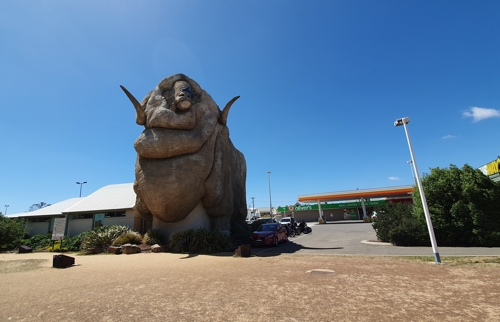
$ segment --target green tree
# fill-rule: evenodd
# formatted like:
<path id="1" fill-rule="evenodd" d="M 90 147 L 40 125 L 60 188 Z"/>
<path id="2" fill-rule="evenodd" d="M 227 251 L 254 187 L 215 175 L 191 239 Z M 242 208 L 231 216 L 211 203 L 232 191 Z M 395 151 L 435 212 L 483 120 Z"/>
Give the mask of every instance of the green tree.
<path id="1" fill-rule="evenodd" d="M 0 249 L 11 249 L 15 248 L 19 246 L 22 238 L 26 235 L 26 229 L 23 221 L 20 219 L 9 218 L 2 215 L 0 215 Z"/>
<path id="2" fill-rule="evenodd" d="M 39 202 L 41 203 L 34 204 L 31 206 L 30 207 L 28 210 L 30 212 L 43 208 L 44 208 L 51 205 L 52 204 L 48 204 L 44 202 Z"/>
<path id="3" fill-rule="evenodd" d="M 479 170 L 473 168 L 466 164 L 461 169 L 451 164 L 449 169 L 444 168 L 432 168 L 430 174 L 424 175 L 422 182 L 438 245 L 447 246 L 500 246 L 500 185 L 492 181 Z M 414 206 L 413 212 L 419 221 L 425 219 L 419 191 L 416 186 L 413 195 Z"/>

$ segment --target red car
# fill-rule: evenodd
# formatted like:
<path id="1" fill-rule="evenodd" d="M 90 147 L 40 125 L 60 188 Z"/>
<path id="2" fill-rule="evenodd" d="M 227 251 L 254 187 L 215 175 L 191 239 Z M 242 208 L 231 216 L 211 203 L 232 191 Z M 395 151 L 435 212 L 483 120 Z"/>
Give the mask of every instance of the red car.
<path id="1" fill-rule="evenodd" d="M 278 223 L 271 223 L 269 224 L 263 224 L 255 231 L 250 235 L 251 244 L 255 246 L 262 245 L 273 245 L 277 246 L 281 242 L 286 242 L 288 239 L 286 230 L 283 226 Z"/>

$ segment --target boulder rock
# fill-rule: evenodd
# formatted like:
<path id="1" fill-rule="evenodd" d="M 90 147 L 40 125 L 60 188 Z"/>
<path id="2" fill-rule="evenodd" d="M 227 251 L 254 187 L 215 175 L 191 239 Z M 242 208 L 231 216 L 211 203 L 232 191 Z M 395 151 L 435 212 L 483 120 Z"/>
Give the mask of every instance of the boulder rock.
<path id="1" fill-rule="evenodd" d="M 108 253 L 113 254 L 121 254 L 122 252 L 122 247 L 109 246 L 108 249 Z"/>
<path id="2" fill-rule="evenodd" d="M 122 245 L 122 253 L 125 254 L 133 254 L 140 253 L 141 251 L 140 247 L 136 245 L 128 244 L 124 244 L 126 245 Z"/>
<path id="3" fill-rule="evenodd" d="M 168 252 L 168 246 L 166 245 L 161 246 L 157 244 L 151 246 L 151 251 L 155 253 L 166 252 Z"/>

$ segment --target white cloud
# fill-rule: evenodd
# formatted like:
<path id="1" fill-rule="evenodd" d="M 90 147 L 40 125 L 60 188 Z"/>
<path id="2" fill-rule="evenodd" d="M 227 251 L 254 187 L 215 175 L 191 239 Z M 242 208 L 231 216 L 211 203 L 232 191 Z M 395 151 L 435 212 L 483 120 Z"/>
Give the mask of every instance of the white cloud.
<path id="1" fill-rule="evenodd" d="M 394 180 L 392 181 L 397 180 L 401 180 L 397 177 L 391 177 L 393 176 L 389 177 L 389 180 Z"/>
<path id="2" fill-rule="evenodd" d="M 463 112 L 463 116 L 466 117 L 471 117 L 473 118 L 473 122 L 477 122 L 486 119 L 494 117 L 500 117 L 500 111 L 491 108 L 471 107 L 470 111 Z"/>
<path id="3" fill-rule="evenodd" d="M 458 138 L 456 136 L 452 135 L 445 135 L 447 136 L 443 136 L 442 139 L 451 139 Z"/>

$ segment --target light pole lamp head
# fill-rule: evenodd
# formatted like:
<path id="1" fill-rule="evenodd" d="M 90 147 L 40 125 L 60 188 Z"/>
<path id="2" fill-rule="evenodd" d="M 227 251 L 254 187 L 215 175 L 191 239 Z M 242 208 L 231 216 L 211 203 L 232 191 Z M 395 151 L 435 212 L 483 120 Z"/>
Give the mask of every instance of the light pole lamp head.
<path id="1" fill-rule="evenodd" d="M 406 117 L 398 119 L 394 122 L 394 126 L 400 126 L 404 124 L 408 124 L 410 122 L 410 118 L 409 117 Z"/>

